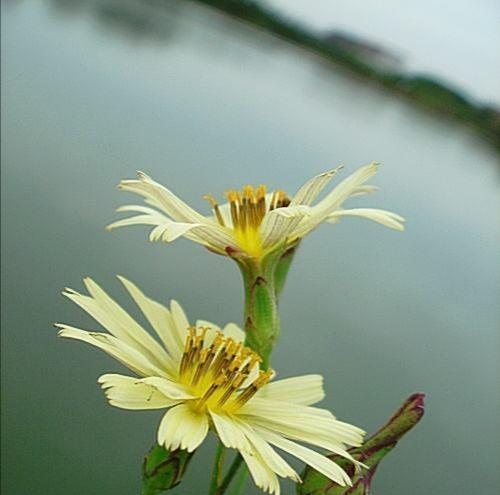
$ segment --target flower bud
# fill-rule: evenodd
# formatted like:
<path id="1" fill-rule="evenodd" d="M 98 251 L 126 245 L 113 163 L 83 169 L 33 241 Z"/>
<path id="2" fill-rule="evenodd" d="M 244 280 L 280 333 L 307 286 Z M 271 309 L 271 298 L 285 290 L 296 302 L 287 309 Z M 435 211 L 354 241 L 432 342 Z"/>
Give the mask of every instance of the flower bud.
<path id="1" fill-rule="evenodd" d="M 373 435 L 360 447 L 348 450 L 350 454 L 357 460 L 363 463 L 366 467 L 357 472 L 349 461 L 336 455 L 328 456 L 344 469 L 351 476 L 353 487 L 343 487 L 333 482 L 308 466 L 302 476 L 303 484 L 297 486 L 297 495 L 369 495 L 371 481 L 380 461 L 393 449 L 401 438 L 420 421 L 424 413 L 424 394 L 416 393 L 409 397 L 387 423 Z"/>
<path id="2" fill-rule="evenodd" d="M 180 483 L 194 452 L 189 453 L 186 450 L 178 449 L 174 451 L 170 451 L 157 444 L 151 448 L 144 460 L 142 470 L 143 484 L 142 495 L 156 495 L 164 491 L 171 489 Z"/>

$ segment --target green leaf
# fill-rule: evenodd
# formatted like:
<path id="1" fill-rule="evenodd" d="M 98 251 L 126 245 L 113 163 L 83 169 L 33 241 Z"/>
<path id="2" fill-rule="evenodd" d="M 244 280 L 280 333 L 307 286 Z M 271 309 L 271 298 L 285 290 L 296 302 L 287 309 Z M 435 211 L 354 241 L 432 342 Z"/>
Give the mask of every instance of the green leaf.
<path id="1" fill-rule="evenodd" d="M 297 486 L 297 495 L 368 495 L 373 476 L 380 462 L 396 445 L 401 438 L 420 421 L 424 413 L 424 394 L 416 393 L 409 397 L 385 425 L 373 435 L 360 447 L 349 451 L 353 457 L 367 465 L 369 469 L 362 469 L 360 473 L 355 473 L 352 463 L 335 455 L 328 456 L 350 475 L 353 482 L 353 487 L 343 487 L 330 480 L 310 467 L 306 468 L 302 476 L 303 484 Z"/>
<path id="2" fill-rule="evenodd" d="M 189 453 L 185 450 L 178 449 L 174 451 L 170 451 L 159 445 L 154 445 L 145 457 L 142 468 L 143 486 L 142 495 L 155 495 L 172 488 L 179 484 L 194 453 Z"/>

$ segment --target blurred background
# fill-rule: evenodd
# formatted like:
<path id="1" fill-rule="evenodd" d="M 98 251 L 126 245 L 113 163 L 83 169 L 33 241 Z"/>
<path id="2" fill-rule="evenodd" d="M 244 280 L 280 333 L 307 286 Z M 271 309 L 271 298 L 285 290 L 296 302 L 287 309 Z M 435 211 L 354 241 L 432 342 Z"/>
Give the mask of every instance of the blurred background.
<path id="1" fill-rule="evenodd" d="M 311 372 L 324 373 L 328 395 L 323 405 L 334 410 L 337 416 L 372 431 L 380 426 L 409 394 L 420 390 L 427 394 L 426 417 L 382 464 L 373 484 L 373 495 L 437 493 L 441 495 L 498 494 L 499 410 L 499 154 L 500 67 L 498 63 L 500 6 L 496 0 L 457 1 L 368 1 L 288 1 L 48 0 L 2 1 L 2 266 L 3 270 L 2 351 L 2 487 L 5 495 L 140 493 L 140 459 L 153 442 L 161 412 L 128 412 L 109 407 L 95 381 L 102 372 L 123 371 L 120 365 L 93 348 L 55 338 L 55 321 L 97 329 L 83 313 L 59 294 L 66 285 L 81 291 L 83 276 L 91 275 L 131 312 L 135 310 L 114 275 L 125 274 L 154 299 L 179 299 L 192 319 L 200 317 L 222 323 L 241 319 L 242 293 L 238 271 L 232 263 L 182 239 L 169 246 L 146 243 L 147 229 L 139 227 L 106 234 L 103 227 L 118 216 L 113 209 L 136 200 L 113 187 L 141 168 L 201 210 L 209 212 L 201 195 L 261 182 L 292 193 L 312 175 L 344 163 L 344 176 L 372 160 L 382 161 L 376 194 L 351 203 L 391 209 L 407 217 L 407 232 L 398 233 L 355 217 L 320 229 L 303 241 L 282 300 L 282 338 L 272 363 L 282 377 Z M 171 493 L 206 493 L 213 439 L 196 454 L 186 481 Z M 293 485 L 284 483 L 284 493 L 293 494 Z M 250 483 L 247 494 L 258 493 Z"/>

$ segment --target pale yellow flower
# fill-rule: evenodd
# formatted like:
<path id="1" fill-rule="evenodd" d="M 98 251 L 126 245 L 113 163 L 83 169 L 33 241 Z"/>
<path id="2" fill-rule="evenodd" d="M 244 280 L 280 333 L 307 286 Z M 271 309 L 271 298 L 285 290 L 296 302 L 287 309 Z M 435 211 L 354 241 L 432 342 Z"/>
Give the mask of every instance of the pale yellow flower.
<path id="1" fill-rule="evenodd" d="M 309 375 L 271 381 L 273 371 L 259 371 L 259 357 L 243 344 L 244 332 L 232 322 L 222 329 L 208 321 L 198 321 L 191 327 L 179 303 L 172 301 L 169 309 L 146 296 L 130 280 L 119 278 L 154 330 L 159 340 L 154 338 L 91 279 L 84 279 L 89 295 L 83 295 L 67 288 L 64 294 L 99 322 L 110 333 L 86 331 L 63 324 L 57 324 L 60 336 L 80 340 L 102 349 L 138 375 L 105 374 L 98 379 L 111 405 L 126 409 L 168 409 L 159 424 L 158 443 L 169 449 L 183 448 L 191 452 L 202 443 L 210 429 L 214 431 L 226 447 L 237 449 L 242 455 L 257 486 L 269 493 L 280 494 L 278 476 L 301 482 L 296 472 L 276 451 L 275 447 L 296 457 L 341 485 L 351 485 L 350 478 L 341 467 L 323 455 L 296 442 L 303 442 L 345 457 L 358 464 L 346 451 L 347 446 L 360 446 L 364 432 L 358 428 L 338 420 L 327 410 L 311 406 L 324 398 L 321 375 Z"/>
<path id="2" fill-rule="evenodd" d="M 369 219 L 396 230 L 404 230 L 402 217 L 389 211 L 369 208 L 343 209 L 344 202 L 350 197 L 375 191 L 375 187 L 364 184 L 377 172 L 377 163 L 372 163 L 359 169 L 341 182 L 321 200 L 313 205 L 314 201 L 341 167 L 318 175 L 302 186 L 291 199 L 281 190 L 266 195 L 266 188 L 262 185 L 255 189 L 246 185 L 242 191 L 226 191 L 228 202 L 221 205 L 210 195 L 205 196 L 213 210 L 212 215 L 204 216 L 189 206 L 172 192 L 143 173 L 138 172 L 138 180 L 123 180 L 118 188 L 142 195 L 149 206 L 129 205 L 118 208 L 118 212 L 134 212 L 138 215 L 116 221 L 108 226 L 108 230 L 120 227 L 141 224 L 154 226 L 149 237 L 151 241 L 162 241 L 169 242 L 183 236 L 220 254 L 240 253 L 259 259 L 278 246 L 289 247 L 295 243 L 324 222 L 336 224 L 342 216 L 357 216 Z"/>

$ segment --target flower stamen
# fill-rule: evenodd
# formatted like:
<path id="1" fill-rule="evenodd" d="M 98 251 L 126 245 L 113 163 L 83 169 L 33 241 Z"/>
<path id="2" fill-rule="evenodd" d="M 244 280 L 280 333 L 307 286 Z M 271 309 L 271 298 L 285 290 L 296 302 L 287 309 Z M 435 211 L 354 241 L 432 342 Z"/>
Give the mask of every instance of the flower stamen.
<path id="1" fill-rule="evenodd" d="M 290 204 L 290 200 L 284 191 L 280 190 L 275 191 L 271 194 L 270 199 L 266 201 L 266 185 L 260 185 L 256 188 L 250 185 L 245 185 L 241 191 L 235 190 L 230 190 L 226 191 L 225 195 L 229 204 L 232 225 L 230 226 L 225 222 L 217 202 L 213 196 L 209 194 L 203 197 L 210 203 L 218 223 L 222 226 L 231 228 L 236 239 L 241 248 L 252 255 L 258 258 L 263 254 L 263 248 L 260 233 L 260 227 L 267 212 L 281 207 L 285 207 Z"/>
<path id="2" fill-rule="evenodd" d="M 209 328 L 203 328 L 189 327 L 179 368 L 179 380 L 197 397 L 191 404 L 194 410 L 200 411 L 208 407 L 214 410 L 234 411 L 247 402 L 261 387 L 267 383 L 272 375 L 272 371 L 260 372 L 251 384 L 245 385 L 253 369 L 261 362 L 261 358 L 251 349 L 235 341 L 231 337 L 226 338 L 221 332 L 217 332 L 211 344 L 205 348 L 205 338 Z"/>
<path id="3" fill-rule="evenodd" d="M 209 202 L 213 210 L 220 225 L 224 227 L 225 223 L 222 215 L 220 211 L 218 203 L 214 197 L 210 194 L 206 194 L 206 195 L 202 197 Z"/>

